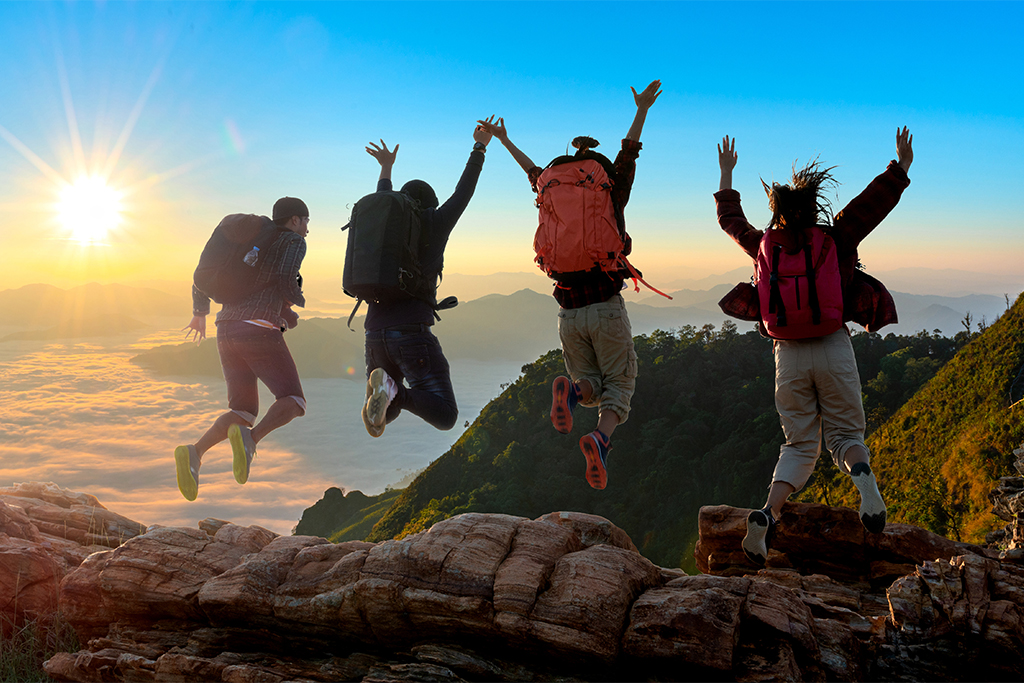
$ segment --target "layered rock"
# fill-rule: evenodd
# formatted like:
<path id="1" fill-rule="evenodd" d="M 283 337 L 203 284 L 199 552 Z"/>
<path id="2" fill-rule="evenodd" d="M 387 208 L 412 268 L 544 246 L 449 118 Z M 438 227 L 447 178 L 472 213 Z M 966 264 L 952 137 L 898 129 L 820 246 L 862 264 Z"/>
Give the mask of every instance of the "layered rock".
<path id="1" fill-rule="evenodd" d="M 50 620 L 58 609 L 60 583 L 69 571 L 76 568 L 92 553 L 108 550 L 145 532 L 146 526 L 106 509 L 94 496 L 69 491 L 50 483 L 24 483 L 0 489 L 0 622 L 6 627 L 23 623 L 26 619 L 44 623 Z"/>
<path id="2" fill-rule="evenodd" d="M 1000 478 L 997 488 L 990 492 L 989 499 L 993 506 L 992 513 L 1008 523 L 1003 529 L 989 533 L 985 538 L 989 546 L 999 550 L 1001 559 L 1017 561 L 1024 561 L 1024 476 L 1005 476 Z M 1015 468 L 1020 474 L 1024 475 L 1024 444 L 1013 451 L 1015 458 Z"/>
<path id="3" fill-rule="evenodd" d="M 627 535 L 606 519 L 579 513 L 553 513 L 535 520 L 496 514 L 463 514 L 411 537 L 374 544 L 355 541 L 337 544 L 311 536 L 280 537 L 264 529 L 205 519 L 197 528 L 153 528 L 113 549 L 92 554 L 62 581 L 60 607 L 87 645 L 80 653 L 59 653 L 45 664 L 51 677 L 71 681 L 286 681 L 639 680 L 939 680 L 1020 678 L 1024 571 L 983 548 L 953 542 L 913 527 L 890 524 L 882 535 L 865 534 L 855 511 L 790 503 L 783 514 L 766 569 L 749 566 L 739 551 L 747 510 L 712 506 L 701 511 L 697 562 L 705 573 L 696 577 L 656 566 L 640 555 Z M 10 513 L 4 527 L 31 533 L 31 523 Z"/>

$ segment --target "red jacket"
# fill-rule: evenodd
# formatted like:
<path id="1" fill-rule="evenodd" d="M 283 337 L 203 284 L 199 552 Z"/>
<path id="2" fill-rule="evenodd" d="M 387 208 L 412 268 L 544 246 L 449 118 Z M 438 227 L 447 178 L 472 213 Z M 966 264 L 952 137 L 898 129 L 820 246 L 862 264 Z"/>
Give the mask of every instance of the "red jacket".
<path id="1" fill-rule="evenodd" d="M 859 244 L 895 207 L 910 182 L 905 171 L 892 160 L 885 171 L 874 179 L 866 188 L 835 216 L 832 227 L 825 229 L 836 243 L 844 298 L 844 321 L 852 321 L 864 326 L 867 331 L 874 332 L 888 324 L 898 322 L 895 304 L 891 295 L 880 281 L 857 269 Z M 755 260 L 764 232 L 752 226 L 746 219 L 742 211 L 739 193 L 735 190 L 721 190 L 715 194 L 718 220 L 721 227 L 751 258 Z"/>

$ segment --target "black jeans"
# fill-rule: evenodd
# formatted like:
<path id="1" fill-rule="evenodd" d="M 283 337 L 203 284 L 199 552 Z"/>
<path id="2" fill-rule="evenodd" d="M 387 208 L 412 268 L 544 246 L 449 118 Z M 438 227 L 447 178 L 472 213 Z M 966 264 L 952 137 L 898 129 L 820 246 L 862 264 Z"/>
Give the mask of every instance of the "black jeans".
<path id="1" fill-rule="evenodd" d="M 450 367 L 436 338 L 426 325 L 405 325 L 366 332 L 365 352 L 367 377 L 374 368 L 383 368 L 397 384 L 399 391 L 387 410 L 386 420 L 389 424 L 405 409 L 439 430 L 450 430 L 455 424 L 459 415 L 456 400 L 450 377 Z M 407 388 L 402 380 L 409 382 Z"/>

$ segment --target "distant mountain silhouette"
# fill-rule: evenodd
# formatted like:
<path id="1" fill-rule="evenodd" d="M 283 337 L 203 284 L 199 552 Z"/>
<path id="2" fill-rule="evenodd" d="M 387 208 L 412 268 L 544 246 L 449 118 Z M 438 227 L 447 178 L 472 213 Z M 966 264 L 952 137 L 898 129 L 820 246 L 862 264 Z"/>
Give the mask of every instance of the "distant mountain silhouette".
<path id="1" fill-rule="evenodd" d="M 3 339 L 49 339 L 107 335 L 133 331 L 144 325 L 138 319 L 144 320 L 174 315 L 187 319 L 191 309 L 187 289 L 180 298 L 155 289 L 113 284 L 93 283 L 65 290 L 47 284 L 32 284 L 20 288 L 0 291 L 0 317 L 6 325 L 26 328 Z"/>

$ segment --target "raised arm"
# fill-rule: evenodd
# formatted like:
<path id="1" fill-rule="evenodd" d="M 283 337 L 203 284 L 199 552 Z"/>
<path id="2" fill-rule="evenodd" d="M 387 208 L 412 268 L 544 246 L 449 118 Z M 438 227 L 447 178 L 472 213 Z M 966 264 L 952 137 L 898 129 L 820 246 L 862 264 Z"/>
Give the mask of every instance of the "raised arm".
<path id="1" fill-rule="evenodd" d="M 905 126 L 902 130 L 897 129 L 897 161 L 891 161 L 885 172 L 878 176 L 856 197 L 847 204 L 835 217 L 833 224 L 833 237 L 842 248 L 855 249 L 866 236 L 894 209 L 910 182 L 907 172 L 913 159 L 912 136 Z"/>
<path id="2" fill-rule="evenodd" d="M 478 121 L 478 124 L 488 133 L 499 140 L 525 172 L 529 173 L 530 170 L 536 166 L 532 160 L 509 140 L 503 118 L 498 118 L 495 122 L 495 117 L 492 116 L 487 119 Z"/>
<path id="3" fill-rule="evenodd" d="M 901 130 L 897 127 L 897 136 L 896 140 L 898 164 L 904 172 L 908 172 L 913 159 L 912 141 L 913 137 L 909 132 L 906 126 Z"/>
<path id="4" fill-rule="evenodd" d="M 735 138 L 730 140 L 729 136 L 724 136 L 722 143 L 718 144 L 719 161 L 721 173 L 720 190 L 732 190 L 732 173 L 737 161 L 737 155 L 735 151 Z"/>
<path id="5" fill-rule="evenodd" d="M 393 150 L 389 150 L 381 138 L 379 147 L 376 143 L 370 142 L 365 150 L 379 162 L 381 169 L 379 180 L 391 180 L 392 168 L 396 160 L 399 144 L 396 144 Z"/>
<path id="6" fill-rule="evenodd" d="M 752 258 L 756 258 L 763 232 L 753 227 L 746 219 L 741 207 L 740 196 L 732 187 L 732 172 L 737 162 L 737 155 L 735 151 L 735 139 L 725 135 L 718 147 L 721 174 L 720 189 L 715 195 L 717 217 L 721 228 Z"/>
<path id="7" fill-rule="evenodd" d="M 631 90 L 637 107 L 637 111 L 634 119 L 625 138 L 635 141 L 639 141 L 646 118 L 647 112 L 661 93 L 661 80 L 655 80 L 650 83 L 639 95 L 636 90 L 631 86 Z"/>

